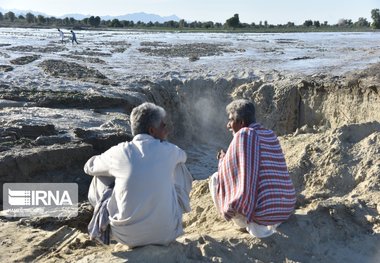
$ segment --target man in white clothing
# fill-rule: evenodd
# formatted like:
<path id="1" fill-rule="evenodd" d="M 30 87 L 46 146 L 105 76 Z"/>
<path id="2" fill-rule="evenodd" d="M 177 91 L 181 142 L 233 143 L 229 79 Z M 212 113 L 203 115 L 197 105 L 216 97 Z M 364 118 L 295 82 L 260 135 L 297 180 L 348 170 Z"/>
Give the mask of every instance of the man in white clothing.
<path id="1" fill-rule="evenodd" d="M 60 35 L 62 45 L 64 42 L 64 34 L 58 27 L 58 31 Z"/>
<path id="2" fill-rule="evenodd" d="M 166 113 L 164 109 L 152 103 L 144 103 L 132 110 L 131 117 L 131 127 L 134 138 L 131 142 L 125 142 L 111 148 L 102 154 L 93 157 L 87 161 L 84 168 L 85 172 L 94 178 L 89 190 L 89 200 L 95 206 L 105 186 L 97 177 L 108 180 L 107 184 L 114 182 L 114 188 L 107 207 L 111 229 L 111 237 L 121 243 L 133 247 L 151 244 L 166 245 L 173 241 L 183 233 L 182 224 L 182 213 L 190 211 L 189 200 L 189 193 L 191 189 L 192 177 L 184 165 L 187 158 L 186 153 L 177 146 L 166 141 L 169 132 L 166 122 Z"/>

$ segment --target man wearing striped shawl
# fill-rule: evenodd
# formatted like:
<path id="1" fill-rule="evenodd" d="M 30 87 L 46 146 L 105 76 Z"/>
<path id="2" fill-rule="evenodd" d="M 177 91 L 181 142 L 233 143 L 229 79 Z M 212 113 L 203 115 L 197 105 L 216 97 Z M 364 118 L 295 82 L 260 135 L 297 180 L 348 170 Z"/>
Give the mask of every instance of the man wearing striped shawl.
<path id="1" fill-rule="evenodd" d="M 269 236 L 276 232 L 277 226 L 286 220 L 293 213 L 296 199 L 294 187 L 288 172 L 284 156 L 279 142 L 273 131 L 265 128 L 255 120 L 255 108 L 252 102 L 242 99 L 231 102 L 226 108 L 228 119 L 227 127 L 233 134 L 233 138 L 226 152 L 222 150 L 218 152 L 218 172 L 211 176 L 209 184 L 212 197 L 218 211 L 227 220 L 232 220 L 237 225 L 256 237 L 261 238 Z"/>

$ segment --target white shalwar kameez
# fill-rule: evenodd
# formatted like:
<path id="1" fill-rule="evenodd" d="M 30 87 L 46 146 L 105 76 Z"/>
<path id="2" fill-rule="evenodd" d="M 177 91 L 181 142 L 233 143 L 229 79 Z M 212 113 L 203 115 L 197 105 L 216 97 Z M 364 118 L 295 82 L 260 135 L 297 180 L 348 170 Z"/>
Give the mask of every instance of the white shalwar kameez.
<path id="1" fill-rule="evenodd" d="M 156 139 L 146 134 L 140 134 L 135 136 L 131 142 L 120 143 L 102 154 L 91 158 L 85 165 L 84 169 L 87 174 L 107 179 L 111 176 L 115 181 L 114 190 L 108 204 L 108 209 L 111 228 L 111 237 L 116 240 L 131 247 L 153 244 L 167 245 L 183 233 L 182 222 L 182 213 L 190 211 L 189 200 L 189 193 L 191 189 L 192 178 L 184 164 L 187 158 L 186 153 L 174 144 Z M 104 187 L 100 181 L 94 178 L 89 191 L 89 199 L 92 204 L 96 203 L 99 196 Z"/>

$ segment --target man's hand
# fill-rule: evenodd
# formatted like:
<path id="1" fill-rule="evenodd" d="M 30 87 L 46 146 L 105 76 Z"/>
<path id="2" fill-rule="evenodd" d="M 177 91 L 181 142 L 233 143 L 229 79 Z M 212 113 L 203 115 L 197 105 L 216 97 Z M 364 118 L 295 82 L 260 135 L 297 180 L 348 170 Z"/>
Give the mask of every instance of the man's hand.
<path id="1" fill-rule="evenodd" d="M 218 151 L 217 156 L 216 156 L 218 160 L 224 158 L 225 154 L 225 151 L 222 149 Z"/>

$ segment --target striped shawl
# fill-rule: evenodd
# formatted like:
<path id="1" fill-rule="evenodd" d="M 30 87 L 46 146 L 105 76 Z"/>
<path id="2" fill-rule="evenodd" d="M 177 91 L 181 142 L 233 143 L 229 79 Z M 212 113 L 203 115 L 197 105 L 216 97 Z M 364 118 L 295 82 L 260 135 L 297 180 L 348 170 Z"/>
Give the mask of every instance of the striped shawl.
<path id="1" fill-rule="evenodd" d="M 240 129 L 235 135 L 223 159 L 219 160 L 217 194 L 219 210 L 228 221 L 237 213 L 246 217 L 248 223 L 253 222 L 262 225 L 272 225 L 280 223 L 288 219 L 294 210 L 296 200 L 294 187 L 290 178 L 283 153 L 278 140 L 273 131 L 264 128 L 258 123 L 254 123 L 247 127 Z"/>

